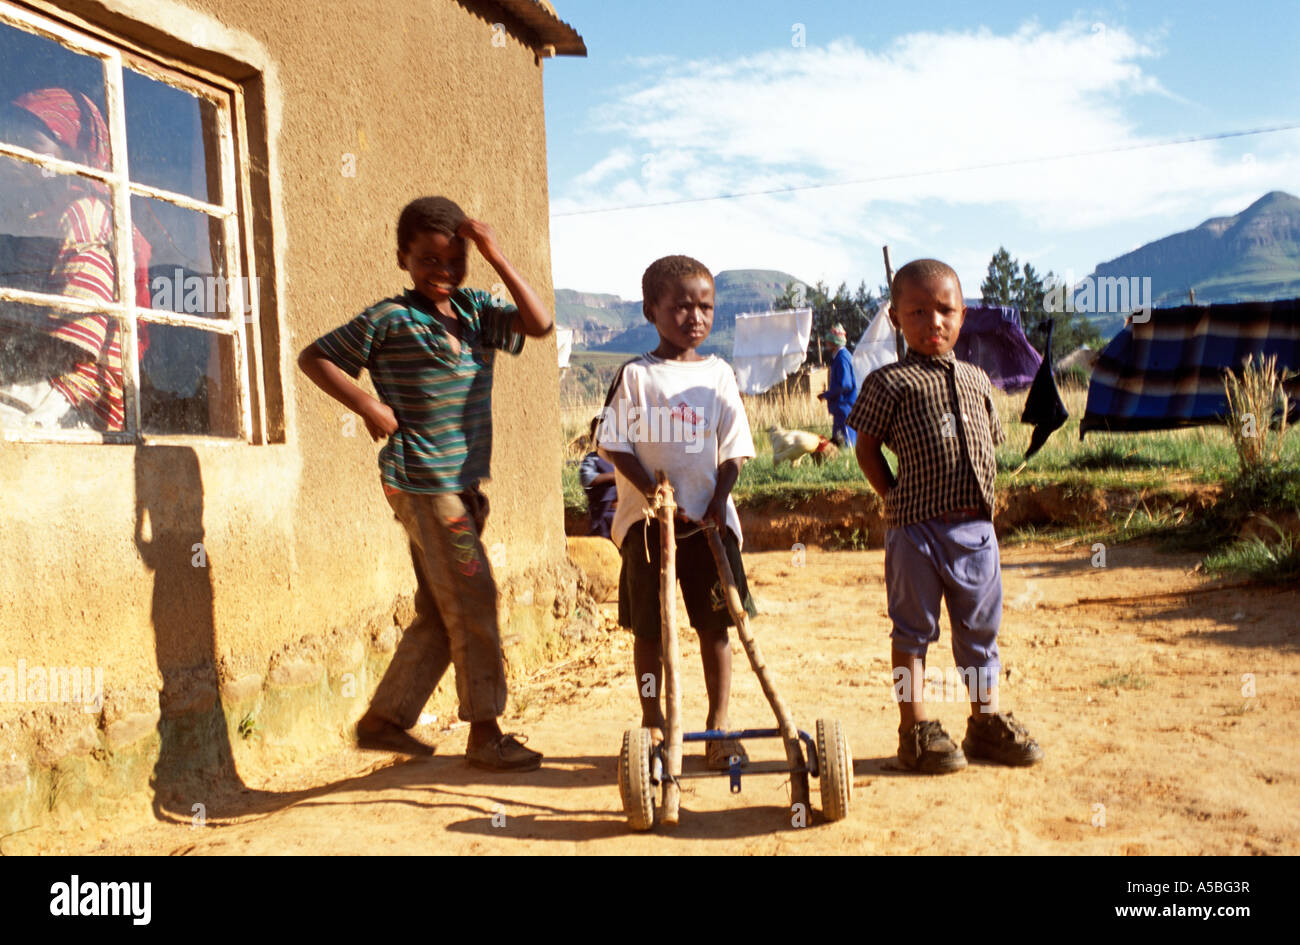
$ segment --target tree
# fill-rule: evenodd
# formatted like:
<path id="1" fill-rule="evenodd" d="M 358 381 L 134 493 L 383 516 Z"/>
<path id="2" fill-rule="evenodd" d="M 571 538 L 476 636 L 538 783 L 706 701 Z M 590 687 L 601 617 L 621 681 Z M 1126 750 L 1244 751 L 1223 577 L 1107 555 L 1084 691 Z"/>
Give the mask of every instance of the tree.
<path id="1" fill-rule="evenodd" d="M 1004 247 L 1000 247 L 989 263 L 986 278 L 981 285 L 982 301 L 984 305 L 1017 305 L 1023 288 L 1023 284 L 1018 261 L 1012 258 Z"/>
<path id="2" fill-rule="evenodd" d="M 1041 353 L 1045 349 L 1048 320 L 1054 320 L 1052 355 L 1054 362 L 1085 344 L 1095 349 L 1100 346 L 1101 338 L 1096 326 L 1082 313 L 1047 310 L 1046 299 L 1061 282 L 1051 271 L 1041 278 L 1031 264 L 1026 262 L 1022 268 L 1001 246 L 989 263 L 988 274 L 981 288 L 983 304 L 1013 306 L 1019 311 L 1024 332 L 1031 345 Z"/>
<path id="3" fill-rule="evenodd" d="M 1095 351 L 1101 348 L 1104 340 L 1094 322 L 1081 312 L 1048 311 L 1043 300 L 1057 288 L 1057 298 L 1062 297 L 1067 288 L 1063 281 L 1050 272 L 1045 277 L 1044 291 L 1039 297 L 1036 320 L 1032 328 L 1026 322 L 1026 335 L 1040 353 L 1044 348 L 1048 321 L 1055 320 L 1052 350 L 1054 363 L 1085 344 Z"/>
<path id="4" fill-rule="evenodd" d="M 802 282 L 788 281 L 780 295 L 773 299 L 772 305 L 773 311 L 786 311 L 807 306 L 807 287 Z"/>

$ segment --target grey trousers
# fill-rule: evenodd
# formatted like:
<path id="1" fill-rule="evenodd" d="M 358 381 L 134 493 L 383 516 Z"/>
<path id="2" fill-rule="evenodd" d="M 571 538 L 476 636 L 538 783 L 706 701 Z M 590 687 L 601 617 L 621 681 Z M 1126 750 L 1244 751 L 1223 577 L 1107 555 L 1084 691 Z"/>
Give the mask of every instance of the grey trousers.
<path id="1" fill-rule="evenodd" d="M 454 665 L 460 719 L 472 722 L 493 720 L 504 712 L 507 692 L 497 613 L 498 593 L 480 537 L 487 512 L 486 498 L 476 490 L 459 494 L 420 494 L 386 490 L 388 501 L 407 531 L 417 579 L 414 621 L 407 627 L 372 700 L 369 713 L 406 729 L 412 727 L 449 665 Z"/>

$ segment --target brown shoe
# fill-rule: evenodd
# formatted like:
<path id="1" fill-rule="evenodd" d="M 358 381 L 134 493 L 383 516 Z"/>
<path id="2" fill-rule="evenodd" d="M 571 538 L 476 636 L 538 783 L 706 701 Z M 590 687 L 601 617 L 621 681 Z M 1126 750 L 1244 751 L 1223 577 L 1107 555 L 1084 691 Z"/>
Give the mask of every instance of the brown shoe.
<path id="1" fill-rule="evenodd" d="M 898 757 L 905 768 L 928 774 L 953 773 L 966 767 L 967 761 L 962 751 L 944 730 L 937 720 L 920 721 L 906 731 L 900 729 Z"/>
<path id="2" fill-rule="evenodd" d="M 394 724 L 386 722 L 363 728 L 359 724 L 357 730 L 357 747 L 364 750 L 385 751 L 417 756 L 432 756 L 436 751 L 435 747 L 423 743 Z"/>
<path id="3" fill-rule="evenodd" d="M 969 757 L 1014 766 L 1028 766 L 1039 762 L 1044 756 L 1043 751 L 1021 723 L 1014 719 L 1012 712 L 974 715 L 969 718 L 967 732 L 962 746 Z"/>
<path id="4" fill-rule="evenodd" d="M 543 757 L 542 753 L 528 749 L 515 735 L 503 734 L 497 738 L 484 743 L 473 749 L 467 748 L 466 759 L 472 766 L 499 771 L 523 771 L 539 769 Z"/>

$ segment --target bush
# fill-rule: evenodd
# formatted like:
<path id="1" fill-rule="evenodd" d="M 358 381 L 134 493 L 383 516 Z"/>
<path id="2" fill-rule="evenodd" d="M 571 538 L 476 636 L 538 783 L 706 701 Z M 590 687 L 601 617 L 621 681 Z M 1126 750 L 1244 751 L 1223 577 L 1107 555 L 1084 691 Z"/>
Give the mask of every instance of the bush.
<path id="1" fill-rule="evenodd" d="M 1257 361 L 1250 359 L 1245 360 L 1240 377 L 1232 373 L 1225 375 L 1224 383 L 1228 404 L 1226 423 L 1238 455 L 1242 472 L 1247 473 L 1265 464 L 1275 464 L 1280 460 L 1287 427 L 1287 400 L 1284 386 L 1286 371 L 1278 369 L 1276 356 Z"/>

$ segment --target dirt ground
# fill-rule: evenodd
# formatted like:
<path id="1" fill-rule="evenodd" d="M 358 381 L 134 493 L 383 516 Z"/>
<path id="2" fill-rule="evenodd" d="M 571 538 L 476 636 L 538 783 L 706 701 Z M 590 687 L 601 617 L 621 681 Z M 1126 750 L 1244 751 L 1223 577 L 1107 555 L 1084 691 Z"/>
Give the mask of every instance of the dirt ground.
<path id="1" fill-rule="evenodd" d="M 1094 567 L 1089 545 L 1004 548 L 1003 705 L 1026 723 L 1047 754 L 1035 769 L 1012 769 L 976 764 L 956 774 L 928 778 L 902 772 L 895 761 L 897 718 L 890 685 L 882 551 L 808 552 L 802 566 L 786 551 L 746 555 L 753 591 L 764 614 L 753 623 L 765 656 L 802 729 L 812 731 L 819 716 L 842 720 L 855 761 L 854 797 L 847 820 L 793 827 L 787 779 L 773 775 L 746 777 L 741 794 L 730 794 L 726 777 L 684 780 L 681 824 L 642 835 L 629 832 L 621 810 L 615 767 L 622 731 L 637 719 L 630 635 L 614 632 L 575 658 L 515 687 L 506 727 L 526 733 L 548 759 L 537 773 L 492 775 L 463 763 L 464 729 L 433 734 L 439 755 L 422 761 L 348 750 L 306 769 L 245 781 L 255 791 L 224 806 L 238 814 L 196 825 L 152 823 L 80 851 L 110 854 L 475 854 L 479 853 L 944 854 L 1295 854 L 1300 847 L 1300 642 L 1300 591 L 1251 588 L 1184 594 L 1205 585 L 1190 556 L 1171 556 L 1140 546 L 1109 547 L 1105 567 Z M 772 716 L 737 641 L 731 719 L 736 726 L 771 726 Z M 704 721 L 703 686 L 693 634 L 683 635 L 685 719 L 691 728 Z M 968 710 L 963 692 L 939 685 L 939 718 L 959 740 Z M 939 670 L 953 666 L 946 623 L 930 663 Z M 782 757 L 779 741 L 749 743 L 755 760 Z"/>

